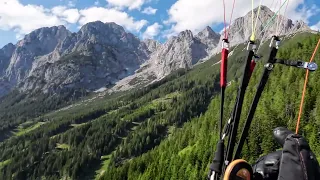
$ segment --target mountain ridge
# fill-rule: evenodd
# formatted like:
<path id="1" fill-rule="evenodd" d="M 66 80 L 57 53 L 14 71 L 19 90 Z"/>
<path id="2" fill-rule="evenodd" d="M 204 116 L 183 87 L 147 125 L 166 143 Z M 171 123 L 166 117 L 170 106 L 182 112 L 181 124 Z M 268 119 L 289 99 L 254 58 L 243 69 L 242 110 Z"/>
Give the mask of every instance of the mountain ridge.
<path id="1" fill-rule="evenodd" d="M 270 23 L 278 20 L 278 16 L 274 16 L 274 12 L 266 6 L 262 5 L 260 11 L 260 12 L 256 26 L 256 39 L 269 38 L 276 34 L 281 36 L 282 35 L 287 35 L 301 31 L 312 31 L 303 21 L 297 21 L 294 25 L 292 20 L 285 17 L 281 15 L 279 16 L 279 26 L 276 22 Z M 251 19 L 253 14 L 249 11 L 245 16 L 237 18 L 234 20 L 229 29 L 229 34 L 228 38 L 231 46 L 233 46 L 244 42 L 244 40 L 249 40 L 252 33 L 252 23 Z M 258 11 L 258 7 L 253 10 L 254 14 L 255 21 Z M 222 42 L 223 36 L 221 36 L 220 42 Z M 266 25 L 270 20 L 269 26 Z M 261 30 L 267 30 L 262 33 Z M 271 20 L 273 16 L 273 20 Z"/>
<path id="2" fill-rule="evenodd" d="M 17 89 L 22 92 L 40 90 L 45 93 L 50 92 L 58 92 L 73 88 L 77 89 L 82 88 L 88 91 L 94 91 L 101 88 L 107 88 L 109 92 L 122 91 L 137 87 L 146 85 L 161 79 L 176 70 L 182 68 L 189 69 L 199 62 L 202 62 L 220 51 L 222 35 L 213 31 L 209 26 L 205 27 L 203 31 L 195 34 L 189 30 L 182 31 L 176 36 L 171 37 L 164 43 L 160 43 L 154 40 L 141 40 L 114 22 L 106 23 L 98 21 L 88 23 L 81 27 L 79 31 L 75 33 L 71 33 L 65 26 L 44 27 L 36 30 L 27 35 L 15 45 L 9 44 L 0 50 L 0 92 L 0 97 L 8 93 L 13 89 Z M 251 25 L 251 13 L 249 12 L 243 17 L 238 18 L 231 24 L 230 29 L 229 41 L 231 46 L 247 41 L 252 32 L 250 31 Z M 264 33 L 260 33 L 263 28 L 263 23 L 274 14 L 268 7 L 262 6 L 259 20 L 257 24 L 257 38 L 268 37 L 275 33 L 275 24 L 271 26 L 271 30 Z M 302 22 L 292 23 L 292 20 L 283 17 L 283 23 L 280 24 L 280 29 L 284 29 L 280 35 L 285 35 L 302 31 L 309 31 L 310 29 Z M 257 8 L 253 11 L 256 15 Z"/>
<path id="3" fill-rule="evenodd" d="M 151 60 L 147 65 L 141 67 L 141 72 L 139 69 L 139 73 L 134 74 L 133 77 L 128 77 L 123 80 L 120 80 L 109 92 L 119 91 L 123 91 L 140 86 L 141 84 L 137 83 L 134 85 L 128 86 L 127 84 L 131 82 L 136 81 L 136 79 L 140 79 L 143 84 L 147 84 L 147 78 L 151 76 L 158 77 L 149 81 L 149 84 L 157 80 L 161 79 L 168 74 L 174 70 L 181 68 L 192 68 L 196 64 L 204 61 L 208 59 L 212 56 L 220 52 L 223 38 L 224 40 L 224 31 L 220 34 L 215 33 L 208 25 L 204 30 L 195 35 L 189 30 L 182 31 L 176 36 L 171 37 L 165 44 L 185 36 L 186 40 L 190 39 L 191 36 L 200 41 L 203 47 L 202 51 L 205 55 L 196 56 L 197 58 L 188 57 L 180 58 L 180 60 L 187 60 L 188 63 L 184 63 L 185 66 L 180 66 L 179 61 L 174 65 L 170 67 L 172 60 L 167 61 L 165 61 L 160 67 Z M 251 35 L 251 12 L 248 12 L 245 16 L 238 18 L 234 20 L 230 27 L 229 36 L 230 47 L 243 43 L 247 42 Z M 260 15 L 257 24 L 257 29 L 256 33 L 257 39 L 261 39 L 264 37 L 265 41 L 276 33 L 277 24 L 273 24 L 265 33 L 260 33 L 264 29 L 263 22 L 265 22 L 274 15 L 274 12 L 270 10 L 267 6 L 261 6 Z M 283 19 L 281 24 L 279 25 L 279 29 L 285 29 L 284 31 L 280 31 L 279 35 L 288 35 L 300 32 L 311 31 L 311 30 L 306 24 L 299 20 L 296 24 L 291 23 L 293 21 L 282 16 L 279 17 Z M 168 54 L 168 50 L 162 54 L 159 51 L 156 55 L 160 56 L 153 59 L 161 60 L 161 56 L 164 57 Z M 190 51 L 184 51 L 183 54 L 192 54 L 189 48 L 184 48 Z M 256 18 L 258 8 L 254 8 L 254 15 Z"/>

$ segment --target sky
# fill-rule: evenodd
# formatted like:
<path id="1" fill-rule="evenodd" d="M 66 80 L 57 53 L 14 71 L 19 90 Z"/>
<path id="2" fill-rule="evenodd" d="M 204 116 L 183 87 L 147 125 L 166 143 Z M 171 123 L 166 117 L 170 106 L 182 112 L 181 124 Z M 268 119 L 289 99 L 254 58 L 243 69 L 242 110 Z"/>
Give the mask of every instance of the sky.
<path id="1" fill-rule="evenodd" d="M 184 30 L 188 29 L 196 33 L 209 26 L 216 32 L 222 32 L 224 20 L 223 0 L 0 0 L 0 48 L 8 43 L 15 43 L 33 30 L 43 27 L 48 27 L 60 25 L 65 25 L 71 32 L 76 32 L 86 23 L 99 20 L 103 22 L 114 22 L 124 27 L 127 31 L 132 33 L 142 39 L 155 39 L 162 42 Z M 278 11 L 281 4 L 285 4 L 279 12 L 293 20 L 303 20 L 314 30 L 320 29 L 320 0 L 254 0 L 254 8 L 261 4 L 266 5 L 274 11 Z M 243 16 L 251 10 L 251 0 L 235 0 L 235 6 L 233 19 Z M 229 22 L 233 0 L 225 0 L 226 14 L 227 23 Z M 286 2 L 288 5 L 286 9 Z"/>

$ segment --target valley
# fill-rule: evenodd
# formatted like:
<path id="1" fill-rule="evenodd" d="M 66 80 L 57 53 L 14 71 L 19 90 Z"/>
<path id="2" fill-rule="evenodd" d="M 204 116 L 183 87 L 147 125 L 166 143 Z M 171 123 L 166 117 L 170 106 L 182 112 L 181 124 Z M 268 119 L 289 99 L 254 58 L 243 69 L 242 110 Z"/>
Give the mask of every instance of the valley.
<path id="1" fill-rule="evenodd" d="M 0 100 L 0 180 L 15 179 L 43 179 L 47 180 L 66 179 L 138 180 L 157 179 L 205 179 L 219 138 L 218 125 L 220 102 L 220 68 L 221 58 L 220 49 L 222 36 L 208 27 L 198 33 L 193 33 L 189 30 L 183 31 L 162 44 L 154 40 L 141 40 L 116 23 L 104 23 L 98 21 L 85 24 L 77 33 L 71 33 L 63 26 L 39 29 L 29 34 L 15 45 L 9 44 L 0 50 L 0 85 Z M 276 64 L 257 109 L 252 126 L 241 156 L 252 164 L 259 157 L 280 148 L 271 135 L 273 128 L 283 126 L 294 129 L 297 117 L 304 77 L 305 70 Z M 246 16 L 237 18 L 230 28 L 232 46 L 229 50 L 228 69 L 224 124 L 228 119 L 236 99 L 243 65 L 247 55 L 247 38 L 250 33 L 247 28 L 250 17 L 249 12 Z M 276 58 L 308 61 L 320 34 L 311 30 L 302 22 L 293 23 L 290 19 L 285 18 L 280 26 L 286 30 L 281 35 L 281 44 Z M 307 138 L 316 156 L 320 158 L 320 93 L 319 71 L 314 71 L 310 76 L 301 126 L 301 134 Z M 240 124 L 242 127 L 269 53 L 269 40 L 262 43 L 258 40 L 260 58 L 252 75 L 245 98 Z M 274 13 L 264 5 L 261 10 L 263 15 L 258 25 L 261 31 L 263 21 Z M 320 53 L 318 52 L 315 59 L 316 63 L 320 64 Z M 264 33 L 269 37 L 275 32 L 271 30 Z"/>

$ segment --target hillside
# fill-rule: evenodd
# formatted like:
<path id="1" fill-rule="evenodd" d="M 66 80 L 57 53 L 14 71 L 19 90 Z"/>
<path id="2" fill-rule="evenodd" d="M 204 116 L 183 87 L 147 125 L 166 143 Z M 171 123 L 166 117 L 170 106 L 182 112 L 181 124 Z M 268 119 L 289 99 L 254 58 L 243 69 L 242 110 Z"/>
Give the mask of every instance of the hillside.
<path id="1" fill-rule="evenodd" d="M 196 34 L 187 29 L 172 37 L 162 44 L 154 40 L 142 40 L 127 31 L 121 26 L 112 22 L 103 23 L 99 21 L 84 24 L 78 32 L 72 33 L 63 26 L 44 27 L 31 32 L 16 44 L 7 44 L 0 51 L 0 142 L 12 137 L 21 124 L 26 123 L 30 120 L 72 104 L 86 100 L 89 94 L 94 96 L 99 91 L 102 97 L 111 92 L 113 97 L 127 90 L 144 87 L 163 78 L 178 69 L 191 69 L 196 65 L 205 61 L 219 51 L 222 36 L 208 27 Z M 230 27 L 230 39 L 232 43 L 244 43 L 250 35 L 251 19 L 250 11 L 243 17 L 237 18 Z M 286 35 L 310 31 L 309 27 L 303 22 L 294 22 L 282 16 L 284 22 L 279 26 L 284 30 L 281 34 Z M 263 27 L 263 23 L 275 14 L 267 6 L 261 6 L 261 16 L 257 24 L 259 35 Z M 263 32 L 268 37 L 274 33 L 275 26 L 271 25 L 268 31 Z M 258 14 L 256 8 L 253 14 Z M 231 72 L 237 72 L 235 67 Z M 49 119 L 43 119 L 46 123 Z"/>
<path id="2" fill-rule="evenodd" d="M 214 151 L 215 144 L 217 140 L 217 122 L 219 111 L 219 67 L 217 63 L 220 58 L 219 54 L 190 70 L 178 70 L 162 80 L 142 89 L 110 96 L 94 96 L 78 101 L 71 106 L 33 118 L 23 119 L 18 126 L 14 126 L 8 139 L 0 144 L 0 179 L 33 179 L 37 178 L 54 179 L 134 179 L 204 179 Z M 277 65 L 272 74 L 269 82 L 261 100 L 251 129 L 248 145 L 244 147 L 243 156 L 251 162 L 260 155 L 279 148 L 272 139 L 271 130 L 275 127 L 281 125 L 294 129 L 305 71 Z M 320 158 L 319 139 L 318 134 L 320 127 L 320 115 L 317 101 L 320 97 L 318 92 L 320 87 L 319 70 L 311 74 L 302 123 L 302 134 L 306 136 L 315 152 Z M 284 58 L 308 60 L 314 47 L 319 35 L 305 33 L 284 39 L 278 57 Z M 244 43 L 234 48 L 229 63 L 229 80 L 233 83 L 227 88 L 226 115 L 232 108 L 237 89 L 238 81 L 246 52 Z M 263 62 L 259 62 L 250 83 L 245 101 L 243 116 L 247 113 L 256 85 L 262 71 Z M 266 57 L 269 50 L 265 43 L 261 49 L 261 53 Z M 47 102 L 36 101 L 38 106 Z M 320 62 L 319 52 L 316 58 L 316 62 Z M 7 110 L 10 110 L 10 102 L 7 102 Z M 16 117 L 23 116 L 23 112 Z"/>
<path id="3" fill-rule="evenodd" d="M 131 160 L 127 161 L 121 165 L 114 163 L 109 166 L 111 166 L 105 173 L 103 179 L 148 179 L 151 177 L 155 179 L 206 179 L 209 165 L 213 158 L 214 149 L 218 140 L 218 125 L 220 100 L 217 95 L 211 101 L 206 112 L 186 123 L 183 127 L 178 129 L 158 146 L 151 151 Z M 305 73 L 305 71 L 278 65 L 276 65 L 261 99 L 253 122 L 250 131 L 247 143 L 245 145 L 242 152 L 242 157 L 252 163 L 260 156 L 271 152 L 281 147 L 273 140 L 272 131 L 275 127 L 284 126 L 290 129 L 295 129 Z M 318 71 L 311 74 L 307 94 L 307 102 L 305 102 L 300 133 L 307 138 L 313 150 L 319 159 L 319 132 L 320 128 L 319 124 L 320 120 L 319 105 L 319 93 L 320 83 L 318 77 L 320 72 Z M 278 55 L 279 58 L 301 59 L 308 60 L 320 36 L 316 35 L 301 34 L 289 39 L 286 39 L 282 46 Z M 244 111 L 242 115 L 242 124 L 247 113 L 259 79 L 262 72 L 262 64 L 261 61 L 254 73 L 247 92 L 244 105 Z M 225 106 L 228 115 L 232 109 L 236 93 L 237 84 L 233 83 L 227 90 L 227 102 Z M 320 53 L 318 51 L 315 62 L 320 63 Z M 264 46 L 264 55 L 267 50 Z"/>

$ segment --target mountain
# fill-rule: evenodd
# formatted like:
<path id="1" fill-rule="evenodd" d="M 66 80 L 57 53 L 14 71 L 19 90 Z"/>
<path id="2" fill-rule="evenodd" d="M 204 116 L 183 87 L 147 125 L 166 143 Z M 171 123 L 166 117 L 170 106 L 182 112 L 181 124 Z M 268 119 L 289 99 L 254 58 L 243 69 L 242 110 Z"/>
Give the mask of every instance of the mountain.
<path id="1" fill-rule="evenodd" d="M 0 56 L 1 60 L 2 61 L 6 62 L 9 58 L 10 60 L 9 64 L 0 80 L 0 82 L 3 86 L 0 87 L 0 97 L 8 92 L 19 84 L 24 82 L 29 77 L 29 73 L 33 66 L 37 61 L 38 58 L 49 53 L 53 51 L 57 45 L 63 41 L 67 36 L 71 34 L 64 26 L 54 26 L 56 27 L 38 29 L 25 36 L 25 38 L 19 42 L 14 46 L 11 44 L 6 45 L 2 50 L 6 57 Z"/>
<path id="2" fill-rule="evenodd" d="M 154 40 L 148 40 L 142 41 L 132 34 L 125 31 L 124 28 L 114 23 L 104 23 L 97 21 L 85 25 L 76 33 L 71 33 L 63 26 L 39 29 L 27 35 L 14 46 L 9 44 L 2 49 L 0 54 L 1 62 L 0 96 L 6 94 L 15 88 L 21 91 L 35 91 L 39 90 L 45 93 L 66 91 L 69 89 L 84 89 L 89 91 L 93 91 L 98 89 L 111 87 L 122 79 L 127 88 L 131 88 L 140 83 L 145 79 L 146 84 L 154 80 L 160 79 L 174 71 L 180 68 L 190 68 L 200 60 L 209 56 L 211 51 L 215 48 L 219 40 L 219 35 L 214 32 L 208 27 L 194 37 L 191 31 L 181 32 L 177 37 L 173 37 L 164 44 L 161 44 Z M 137 79 L 140 74 L 144 78 Z M 130 82 L 124 78 L 129 76 Z"/>
<path id="3" fill-rule="evenodd" d="M 157 50 L 152 53 L 149 61 L 145 64 L 132 76 L 130 76 L 118 82 L 109 92 L 124 90 L 141 86 L 151 83 L 164 77 L 174 71 L 180 68 L 184 68 L 189 69 L 202 60 L 206 60 L 213 55 L 221 51 L 221 42 L 224 37 L 224 33 L 219 34 L 215 33 L 210 27 L 206 27 L 204 30 L 195 35 L 191 31 L 187 30 L 180 33 L 175 37 L 170 38 L 168 41 L 161 45 L 153 46 Z M 278 28 L 279 35 L 287 35 L 302 32 L 311 31 L 309 27 L 302 21 L 298 21 L 294 23 L 291 19 L 281 16 L 278 27 L 276 21 L 278 17 L 276 17 L 273 23 L 271 22 L 269 27 L 265 28 L 266 22 L 273 17 L 275 13 L 265 6 L 261 6 L 260 15 L 257 22 L 256 39 L 262 39 L 267 40 L 275 34 L 276 34 Z M 248 41 L 252 33 L 251 29 L 252 25 L 251 20 L 252 15 L 250 11 L 244 17 L 236 18 L 230 27 L 229 36 L 230 47 L 231 46 L 237 45 Z M 258 11 L 257 7 L 254 11 L 254 17 L 256 17 Z"/>
<path id="4" fill-rule="evenodd" d="M 194 36 L 192 32 L 189 30 L 184 31 L 178 34 L 178 36 L 170 38 L 166 43 L 158 48 L 156 52 L 151 55 L 151 62 L 156 65 L 160 66 L 156 74 L 157 77 L 162 77 L 167 75 L 171 72 L 180 68 L 184 68 L 189 69 L 200 60 L 209 56 L 212 50 L 216 48 L 219 42 L 220 35 L 216 34 L 210 27 L 206 27 L 205 29 Z"/>
<path id="5" fill-rule="evenodd" d="M 177 69 L 182 68 L 188 69 L 192 67 L 192 65 L 197 63 L 197 61 L 207 56 L 206 47 L 199 39 L 195 38 L 190 30 L 181 32 L 177 37 L 171 38 L 162 46 L 157 49 L 156 53 L 152 54 L 150 62 L 155 65 L 159 65 L 159 68 L 155 75 L 158 77 L 162 77 Z"/>
<path id="6" fill-rule="evenodd" d="M 32 66 L 35 61 L 36 61 L 37 57 L 45 55 L 53 51 L 57 45 L 65 39 L 70 33 L 64 26 L 58 26 L 60 27 L 43 28 L 36 30 L 29 34 L 25 36 L 25 38 L 17 43 L 15 50 L 12 55 L 8 69 L 6 70 L 6 74 L 10 82 L 13 84 L 23 82 L 24 78 L 28 76 L 28 73 Z"/>
<path id="7" fill-rule="evenodd" d="M 127 76 L 132 75 L 135 70 L 139 68 L 139 65 L 147 60 L 150 53 L 144 43 L 130 33 L 126 33 L 122 27 L 114 23 L 103 23 L 99 21 L 85 24 L 78 32 L 69 36 L 57 46 L 55 50 L 47 56 L 40 58 L 31 70 L 28 77 L 22 86 L 22 90 L 28 90 L 41 89 L 45 91 L 58 91 L 70 88 L 80 89 L 81 88 L 92 91 L 102 87 L 110 85 Z"/>
<path id="8" fill-rule="evenodd" d="M 78 89 L 89 91 L 109 89 L 109 92 L 121 91 L 144 86 L 158 80 L 179 69 L 190 69 L 196 64 L 204 61 L 216 53 L 220 51 L 222 36 L 216 33 L 209 27 L 194 35 L 190 30 L 185 30 L 162 44 L 154 40 L 141 40 L 132 34 L 125 31 L 124 28 L 114 23 L 104 23 L 97 21 L 86 24 L 77 33 L 71 33 L 63 25 L 49 28 L 41 28 L 30 33 L 15 45 L 9 44 L 0 50 L 0 97 L 15 89 L 24 92 L 40 91 L 46 93 L 50 92 L 54 93 Z M 229 40 L 231 45 L 242 43 L 248 40 L 251 34 L 251 12 L 237 19 L 230 25 L 230 33 Z M 275 14 L 268 8 L 262 5 L 257 27 L 257 38 L 269 37 L 276 33 L 276 22 L 272 25 L 268 31 L 261 33 L 265 22 Z M 279 27 L 283 31 L 279 34 L 283 35 L 310 30 L 304 22 L 297 22 L 293 24 L 292 20 L 282 17 L 283 20 Z M 254 14 L 258 13 L 256 8 Z"/>
<path id="9" fill-rule="evenodd" d="M 150 59 L 144 64 L 141 67 L 133 76 L 130 76 L 118 82 L 109 92 L 117 91 L 122 90 L 127 90 L 139 86 L 145 85 L 156 80 L 161 79 L 169 74 L 174 71 L 180 69 L 190 69 L 197 63 L 202 59 L 209 57 L 213 54 L 213 50 L 217 47 L 218 43 L 219 43 L 220 35 L 215 33 L 210 27 L 206 27 L 204 30 L 195 35 L 189 30 L 184 31 L 180 33 L 176 36 L 172 37 L 166 42 L 164 44 L 160 44 L 153 42 L 152 50 L 155 51 L 150 55 Z"/>
<path id="10" fill-rule="evenodd" d="M 279 20 L 279 24 L 277 15 L 269 24 L 271 25 L 266 26 L 267 24 L 274 15 L 275 13 L 266 6 L 261 6 L 260 13 L 257 23 L 256 30 L 256 39 L 261 39 L 263 38 L 268 39 L 276 34 L 281 35 L 287 35 L 299 32 L 300 31 L 310 31 L 310 28 L 302 21 L 298 21 L 294 23 L 292 20 L 280 15 Z M 245 16 L 238 18 L 234 20 L 230 27 L 229 34 L 229 41 L 231 46 L 248 41 L 252 33 L 252 13 L 248 12 Z M 255 20 L 258 12 L 258 8 L 254 8 L 254 18 Z M 220 43 L 224 37 L 225 36 L 221 36 Z"/>
<path id="11" fill-rule="evenodd" d="M 217 48 L 218 43 L 219 43 L 218 39 L 220 39 L 221 35 L 216 33 L 208 26 L 202 31 L 200 32 L 196 35 L 196 38 L 200 40 L 200 42 L 206 45 L 206 51 L 209 57 L 212 55 L 213 55 L 213 50 L 219 48 L 218 46 Z"/>
<path id="12" fill-rule="evenodd" d="M 10 45 L 5 46 L 2 50 L 5 53 L 0 53 L 1 63 L 1 73 L 6 69 L 0 82 L 2 84 L 6 84 L 6 87 L 2 86 L 0 89 L 2 95 L 8 92 L 13 88 L 17 88 L 21 91 L 30 91 L 40 90 L 44 92 L 53 92 L 64 91 L 71 88 L 76 89 L 83 88 L 89 90 L 94 90 L 101 87 L 111 85 L 124 77 L 132 74 L 134 70 L 138 69 L 140 64 L 146 61 L 149 57 L 150 52 L 145 44 L 132 34 L 125 32 L 124 28 L 114 23 L 103 23 L 99 21 L 86 24 L 76 33 L 71 33 L 63 26 L 39 29 L 25 36 L 25 38 L 17 43 L 15 50 L 11 53 L 7 50 Z M 9 58 L 9 65 L 7 66 Z"/>

